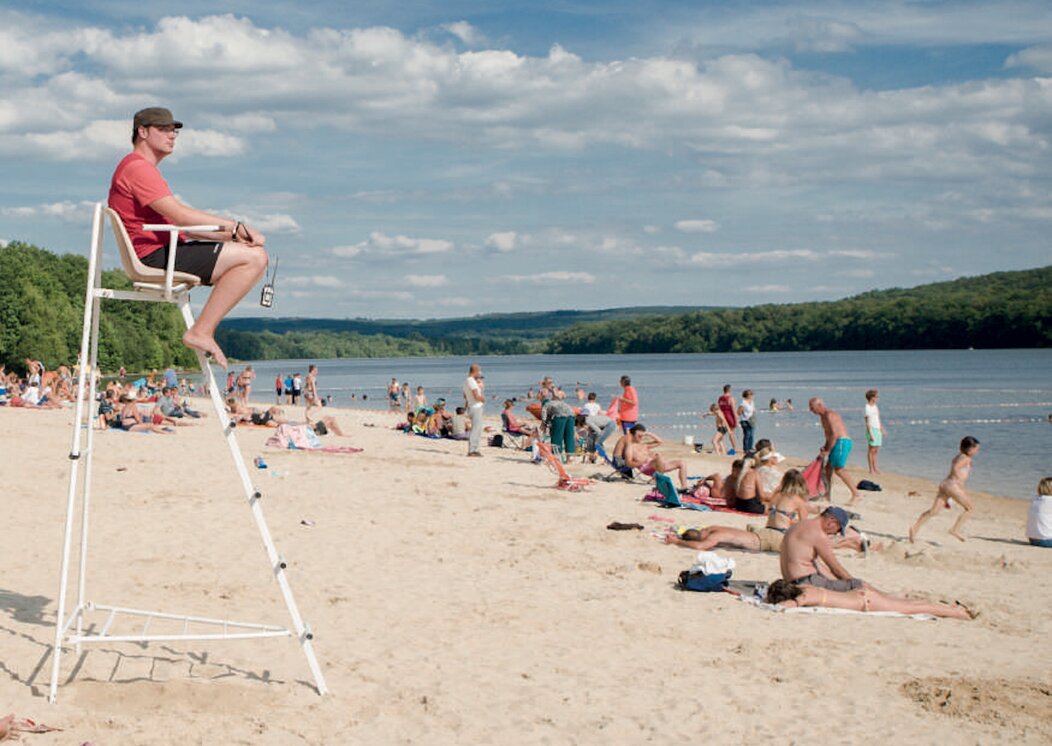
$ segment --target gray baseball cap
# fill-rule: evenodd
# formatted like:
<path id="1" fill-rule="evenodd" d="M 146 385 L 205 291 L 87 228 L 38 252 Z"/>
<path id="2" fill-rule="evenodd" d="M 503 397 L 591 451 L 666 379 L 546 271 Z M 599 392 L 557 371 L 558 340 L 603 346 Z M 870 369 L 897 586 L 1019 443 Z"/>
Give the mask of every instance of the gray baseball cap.
<path id="1" fill-rule="evenodd" d="M 161 107 L 149 107 L 139 111 L 134 115 L 133 126 L 135 130 L 143 126 L 173 126 L 177 129 L 183 128 L 183 123 L 174 119 L 172 114 L 169 109 Z"/>

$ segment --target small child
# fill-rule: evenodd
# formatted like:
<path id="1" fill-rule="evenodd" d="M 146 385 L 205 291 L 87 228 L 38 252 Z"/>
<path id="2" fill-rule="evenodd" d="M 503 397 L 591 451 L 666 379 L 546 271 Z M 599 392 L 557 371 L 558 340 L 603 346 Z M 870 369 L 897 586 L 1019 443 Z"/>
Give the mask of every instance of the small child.
<path id="1" fill-rule="evenodd" d="M 921 514 L 909 531 L 909 538 L 912 543 L 924 523 L 939 512 L 940 508 L 950 509 L 952 500 L 958 502 L 964 510 L 948 533 L 963 542 L 966 540 L 960 531 L 965 521 L 970 518 L 973 511 L 973 504 L 965 489 L 966 482 L 970 474 L 973 458 L 980 449 L 980 442 L 972 436 L 967 436 L 961 440 L 959 453 L 954 457 L 948 477 L 939 484 L 933 506 Z"/>
<path id="2" fill-rule="evenodd" d="M 702 419 L 710 416 L 714 418 L 716 433 L 711 441 L 714 451 L 718 455 L 726 455 L 726 449 L 723 442 L 724 437 L 728 432 L 727 420 L 717 404 L 713 403 L 710 407 L 708 412 L 702 415 Z"/>

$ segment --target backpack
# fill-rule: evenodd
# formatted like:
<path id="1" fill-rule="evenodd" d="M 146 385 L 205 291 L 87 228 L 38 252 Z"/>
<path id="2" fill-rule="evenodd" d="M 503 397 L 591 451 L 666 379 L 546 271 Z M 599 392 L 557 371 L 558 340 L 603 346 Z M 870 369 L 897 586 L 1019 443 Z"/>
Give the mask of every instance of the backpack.
<path id="1" fill-rule="evenodd" d="M 499 433 L 494 435 L 489 439 L 488 444 L 489 446 L 498 448 L 502 448 L 504 444 L 504 438 L 502 434 Z"/>
<path id="2" fill-rule="evenodd" d="M 711 574 L 707 575 L 700 571 L 684 570 L 679 575 L 676 588 L 683 591 L 714 592 L 724 591 L 732 575 L 732 570 L 725 573 Z"/>

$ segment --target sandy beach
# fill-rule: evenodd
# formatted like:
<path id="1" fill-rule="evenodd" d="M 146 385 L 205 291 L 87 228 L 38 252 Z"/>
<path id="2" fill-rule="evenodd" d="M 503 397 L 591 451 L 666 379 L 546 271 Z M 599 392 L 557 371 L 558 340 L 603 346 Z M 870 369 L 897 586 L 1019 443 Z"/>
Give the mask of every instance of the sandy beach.
<path id="1" fill-rule="evenodd" d="M 265 449 L 266 429 L 241 429 L 239 437 L 247 461 L 262 454 L 270 468 L 254 471 L 277 548 L 289 561 L 289 579 L 332 692 L 319 698 L 300 648 L 292 639 L 176 645 L 103 645 L 65 656 L 58 705 L 47 703 L 73 412 L 5 409 L 0 412 L 6 534 L 0 602 L 3 710 L 60 728 L 61 732 L 22 736 L 26 744 L 274 744 L 919 743 L 1049 743 L 1052 739 L 1051 618 L 1052 552 L 1023 543 L 1027 502 L 976 493 L 977 509 L 963 545 L 948 535 L 951 511 L 929 523 L 914 546 L 905 541 L 908 525 L 932 502 L 934 484 L 902 475 L 881 474 L 882 493 L 865 493 L 857 526 L 888 546 L 868 557 L 842 552 L 845 567 L 884 591 L 966 603 L 981 613 L 975 621 L 775 613 L 749 606 L 727 593 L 683 593 L 672 586 L 696 554 L 653 537 L 669 523 L 745 526 L 745 516 L 661 509 L 639 501 L 648 487 L 600 481 L 581 494 L 556 490 L 554 473 L 512 449 L 484 448 L 484 458 L 466 459 L 464 443 L 402 435 L 391 412 L 335 411 L 349 435 L 326 441 L 365 449 L 350 456 Z M 97 433 L 88 598 L 101 603 L 286 625 L 289 621 L 214 417 L 169 436 L 109 432 Z M 778 556 L 720 549 L 737 562 L 736 579 L 770 581 L 778 576 Z M 726 471 L 729 460 L 670 445 L 664 452 L 687 459 L 691 475 Z M 644 531 L 607 531 L 611 521 L 644 524 Z M 593 465 L 571 464 L 576 477 L 601 471 Z M 866 477 L 856 453 L 851 474 Z"/>

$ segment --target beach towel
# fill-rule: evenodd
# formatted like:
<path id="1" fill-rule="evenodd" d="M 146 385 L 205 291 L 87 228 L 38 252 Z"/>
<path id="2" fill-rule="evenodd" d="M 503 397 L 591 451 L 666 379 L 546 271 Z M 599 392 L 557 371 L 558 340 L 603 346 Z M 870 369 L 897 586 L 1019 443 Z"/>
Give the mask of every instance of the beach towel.
<path id="1" fill-rule="evenodd" d="M 809 494 L 812 499 L 827 494 L 827 488 L 824 481 L 823 474 L 824 461 L 819 457 L 806 467 L 801 476 L 803 477 L 808 489 Z"/>
<path id="2" fill-rule="evenodd" d="M 861 611 L 845 609 L 820 607 L 789 607 L 776 604 L 770 604 L 754 596 L 738 595 L 738 599 L 752 606 L 774 612 L 790 614 L 824 614 L 847 615 L 860 615 L 868 617 L 891 617 L 906 618 L 918 620 L 936 620 L 935 615 L 925 614 L 907 614 L 889 611 Z"/>
<path id="3" fill-rule="evenodd" d="M 303 450 L 316 452 L 335 453 L 358 453 L 364 449 L 347 446 L 324 446 L 309 426 L 301 425 L 281 424 L 265 443 L 265 446 L 282 449 Z"/>

